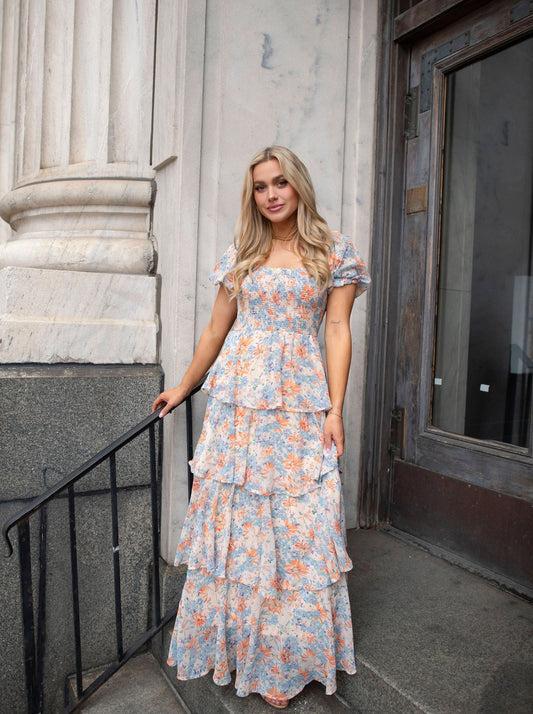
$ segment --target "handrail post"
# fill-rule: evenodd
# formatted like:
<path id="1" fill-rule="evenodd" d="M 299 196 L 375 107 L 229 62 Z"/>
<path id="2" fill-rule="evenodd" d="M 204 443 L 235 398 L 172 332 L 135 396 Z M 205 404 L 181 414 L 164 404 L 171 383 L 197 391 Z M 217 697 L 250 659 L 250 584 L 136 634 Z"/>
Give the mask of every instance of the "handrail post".
<path id="1" fill-rule="evenodd" d="M 82 676 L 81 633 L 79 598 L 78 566 L 77 551 L 74 488 L 72 484 L 68 489 L 69 522 L 70 542 L 71 576 L 73 615 L 76 667 L 76 687 L 78 699 L 82 696 L 83 689 Z"/>
<path id="2" fill-rule="evenodd" d="M 46 598 L 47 584 L 46 580 L 47 568 L 47 507 L 45 504 L 39 512 L 39 574 L 38 605 L 37 620 L 36 669 L 38 688 L 39 713 L 44 711 L 44 662 L 46 635 Z"/>
<path id="3" fill-rule="evenodd" d="M 114 452 L 109 456 L 110 478 L 111 512 L 112 534 L 112 542 L 114 585 L 115 609 L 115 619 L 117 650 L 117 658 L 121 659 L 123 652 L 122 604 L 120 574 L 120 553 L 118 519 L 118 506 L 116 472 L 116 457 Z"/>
<path id="4" fill-rule="evenodd" d="M 159 512 L 159 493 L 156 451 L 155 434 L 155 428 L 153 424 L 149 427 L 150 457 L 151 493 L 152 525 L 152 548 L 153 608 L 153 626 L 159 625 L 161 617 L 160 581 L 159 570 L 159 545 L 160 535 Z"/>
<path id="5" fill-rule="evenodd" d="M 24 636 L 25 669 L 28 710 L 31 714 L 37 714 L 39 710 L 39 689 L 37 679 L 37 673 L 33 595 L 31 556 L 31 540 L 29 519 L 26 519 L 18 524 L 18 535 L 22 605 Z"/>

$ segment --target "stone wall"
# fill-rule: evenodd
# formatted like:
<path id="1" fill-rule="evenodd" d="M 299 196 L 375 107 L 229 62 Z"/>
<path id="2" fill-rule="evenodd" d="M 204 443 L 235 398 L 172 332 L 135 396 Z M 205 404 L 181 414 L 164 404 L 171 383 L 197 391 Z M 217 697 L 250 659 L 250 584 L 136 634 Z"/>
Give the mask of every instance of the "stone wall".
<path id="1" fill-rule="evenodd" d="M 0 412 L 2 416 L 0 435 L 0 523 L 20 511 L 30 498 L 42 493 L 146 416 L 146 404 L 160 388 L 162 377 L 160 368 L 139 366 L 42 365 L 4 367 L 0 377 Z M 115 636 L 109 472 L 108 464 L 103 464 L 76 486 L 77 547 L 79 567 L 84 670 L 113 660 Z M 117 456 L 119 531 L 124 607 L 124 639 L 126 648 L 147 629 L 149 619 L 151 542 L 148 436 L 146 432 Z M 44 667 L 47 711 L 61 711 L 65 678 L 75 669 L 70 582 L 69 522 L 66 499 L 62 497 L 50 504 L 47 511 L 46 582 L 46 631 Z M 0 713 L 25 712 L 25 691 L 17 533 L 11 533 L 15 551 L 11 558 L 0 558 L 0 590 L 3 594 L 0 612 L 0 646 L 3 652 L 0 679 Z M 39 576 L 37 552 L 39 516 L 32 516 L 30 524 L 34 541 L 34 592 L 36 596 Z M 186 456 L 182 453 L 182 463 L 185 468 Z M 2 556 L 7 551 L 2 543 Z"/>

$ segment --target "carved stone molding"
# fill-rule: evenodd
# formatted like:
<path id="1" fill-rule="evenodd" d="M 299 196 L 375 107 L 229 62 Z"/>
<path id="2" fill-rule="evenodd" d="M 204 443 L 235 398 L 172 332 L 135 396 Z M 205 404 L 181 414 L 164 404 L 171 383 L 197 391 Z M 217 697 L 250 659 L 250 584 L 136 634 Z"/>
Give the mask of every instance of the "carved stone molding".
<path id="1" fill-rule="evenodd" d="M 16 232 L 16 238 L 0 246 L 0 267 L 11 266 L 35 267 L 62 270 L 147 274 L 154 273 L 156 261 L 153 243 L 149 235 L 149 220 L 154 188 L 151 178 L 86 177 L 39 180 L 19 186 L 0 199 L 0 214 Z"/>

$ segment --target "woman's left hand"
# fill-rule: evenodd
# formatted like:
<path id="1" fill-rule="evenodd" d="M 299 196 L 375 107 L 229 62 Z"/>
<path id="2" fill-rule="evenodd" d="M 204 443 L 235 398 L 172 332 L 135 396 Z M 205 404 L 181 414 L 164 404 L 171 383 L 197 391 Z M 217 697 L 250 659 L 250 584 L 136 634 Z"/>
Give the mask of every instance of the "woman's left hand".
<path id="1" fill-rule="evenodd" d="M 338 457 L 342 456 L 344 449 L 344 430 L 342 417 L 331 412 L 327 414 L 324 425 L 324 436 L 325 440 L 324 444 L 327 451 L 331 450 L 334 443 L 336 448 Z"/>

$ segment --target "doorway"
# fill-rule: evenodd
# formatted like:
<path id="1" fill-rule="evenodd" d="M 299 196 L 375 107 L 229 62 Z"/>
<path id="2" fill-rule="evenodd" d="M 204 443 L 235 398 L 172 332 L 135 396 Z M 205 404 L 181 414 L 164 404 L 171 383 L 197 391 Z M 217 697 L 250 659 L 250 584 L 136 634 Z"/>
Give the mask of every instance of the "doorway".
<path id="1" fill-rule="evenodd" d="M 374 297 L 372 345 L 378 355 L 368 377 L 377 383 L 376 398 L 366 412 L 373 433 L 366 464 L 368 486 L 362 496 L 362 522 L 387 522 L 400 531 L 475 565 L 516 590 L 533 589 L 533 573 L 530 554 L 533 543 L 533 232 L 533 16 L 529 2 L 441 2 L 439 11 L 424 0 L 401 12 L 390 11 L 383 23 L 394 39 L 383 38 L 389 54 L 388 92 L 382 106 L 383 161 L 387 168 L 379 178 L 376 223 L 385 240 L 372 259 L 383 279 Z"/>

